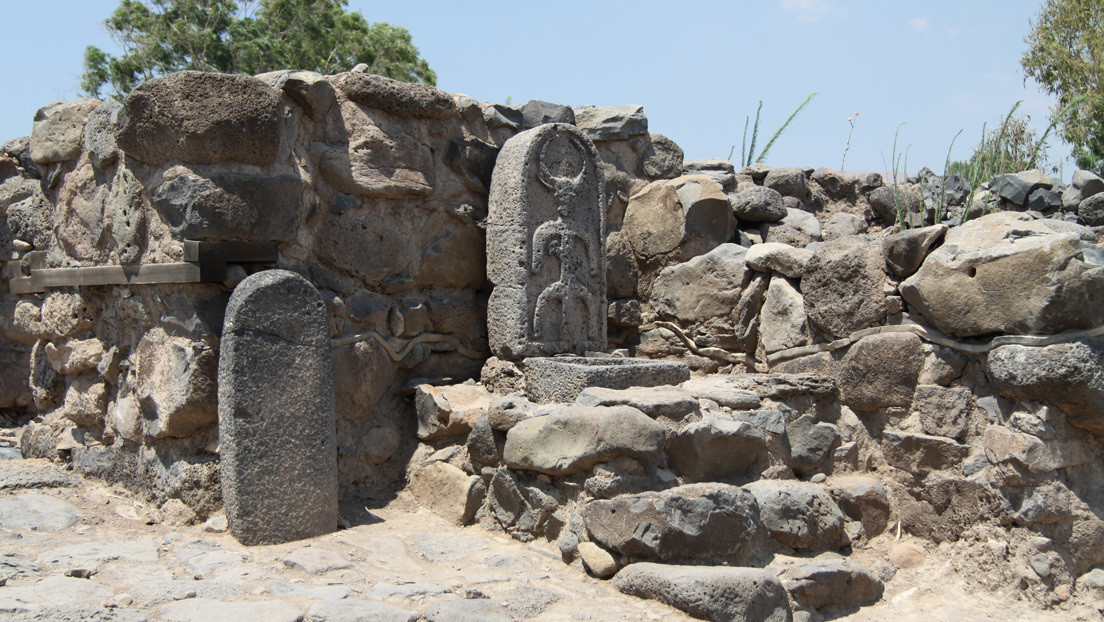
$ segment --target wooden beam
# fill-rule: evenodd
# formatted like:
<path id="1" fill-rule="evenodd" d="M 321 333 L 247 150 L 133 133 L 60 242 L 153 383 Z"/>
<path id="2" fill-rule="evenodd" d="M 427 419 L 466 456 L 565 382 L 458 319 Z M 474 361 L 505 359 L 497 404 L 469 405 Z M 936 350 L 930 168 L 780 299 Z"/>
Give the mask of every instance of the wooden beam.
<path id="1" fill-rule="evenodd" d="M 36 287 L 32 277 L 21 277 L 17 278 L 13 278 L 8 281 L 9 291 L 13 294 L 24 294 L 42 292 L 44 289 Z"/>
<path id="2" fill-rule="evenodd" d="M 226 280 L 225 264 L 170 263 L 172 264 L 149 264 L 133 266 L 103 266 L 67 268 L 33 269 L 30 277 L 24 277 L 31 282 L 29 291 L 41 291 L 49 287 L 75 287 L 84 286 L 158 284 L 169 283 L 220 282 Z M 21 279 L 11 279 L 13 293 L 25 293 L 16 291 L 16 282 Z M 18 285 L 20 289 L 26 289 L 29 285 L 25 282 Z"/>
<path id="3" fill-rule="evenodd" d="M 257 242 L 233 242 L 184 240 L 184 261 L 189 262 L 221 262 L 238 263 L 261 262 L 275 262 L 278 258 L 278 243 L 269 241 Z"/>

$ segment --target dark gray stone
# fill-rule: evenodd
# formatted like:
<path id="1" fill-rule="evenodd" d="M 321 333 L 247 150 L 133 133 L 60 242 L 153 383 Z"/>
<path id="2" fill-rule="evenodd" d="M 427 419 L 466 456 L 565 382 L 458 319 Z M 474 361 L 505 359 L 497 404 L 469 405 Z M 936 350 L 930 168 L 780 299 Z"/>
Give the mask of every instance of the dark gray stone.
<path id="1" fill-rule="evenodd" d="M 528 130 L 542 125 L 556 123 L 575 124 L 575 113 L 571 107 L 538 100 L 530 100 L 519 108 L 521 116 L 520 130 Z"/>
<path id="2" fill-rule="evenodd" d="M 573 109 L 575 125 L 592 141 L 605 141 L 626 139 L 635 135 L 646 134 L 648 130 L 648 121 L 641 106 L 637 105 L 605 106 L 584 105 Z"/>
<path id="3" fill-rule="evenodd" d="M 841 402 L 856 410 L 870 411 L 889 406 L 907 406 L 912 403 L 915 390 L 924 362 L 923 344 L 919 337 L 911 333 L 882 333 L 864 337 L 852 345 L 844 356 L 838 376 Z"/>
<path id="4" fill-rule="evenodd" d="M 726 193 L 734 192 L 736 187 L 735 169 L 733 163 L 723 159 L 716 158 L 712 159 L 684 159 L 684 171 L 686 175 L 705 175 L 709 176 L 722 186 Z"/>
<path id="5" fill-rule="evenodd" d="M 698 412 L 699 407 L 698 402 L 690 393 L 676 387 L 661 386 L 659 387 L 635 387 L 631 389 L 610 389 L 598 387 L 589 387 L 581 392 L 576 399 L 577 403 L 584 406 L 603 406 L 624 405 L 633 407 L 653 418 L 662 417 L 676 421 L 680 421 L 689 416 Z"/>
<path id="6" fill-rule="evenodd" d="M 913 399 L 912 410 L 919 413 L 924 432 L 928 434 L 960 439 L 965 436 L 970 424 L 970 390 L 963 387 L 948 388 L 936 385 L 921 385 L 916 388 Z"/>
<path id="7" fill-rule="evenodd" d="M 653 286 L 651 300 L 654 309 L 659 313 L 687 322 L 697 322 L 716 317 L 728 316 L 739 303 L 749 272 L 745 260 L 747 249 L 735 244 L 725 243 L 704 254 L 683 263 L 663 268 Z"/>
<path id="8" fill-rule="evenodd" d="M 438 120 L 447 118 L 456 114 L 457 110 L 455 102 L 450 94 L 429 85 L 408 83 L 378 75 L 359 72 L 345 72 L 331 78 L 333 84 L 351 100 L 365 107 L 379 109 L 401 117 Z"/>
<path id="9" fill-rule="evenodd" d="M 886 237 L 883 241 L 883 249 L 886 262 L 897 277 L 904 278 L 910 276 L 919 268 L 932 246 L 941 239 L 948 229 L 946 225 L 938 224 L 927 227 L 915 229 L 907 229 Z"/>
<path id="10" fill-rule="evenodd" d="M 333 362 L 326 306 L 317 292 L 304 278 L 286 271 L 274 270 L 253 274 L 236 287 L 228 304 L 220 352 L 218 394 L 222 492 L 232 535 L 245 544 L 277 543 L 324 534 L 336 529 L 338 520 L 336 426 Z"/>
<path id="11" fill-rule="evenodd" d="M 787 590 L 798 604 L 806 608 L 817 609 L 830 606 L 845 606 L 850 607 L 874 603 L 881 598 L 884 590 L 883 582 L 871 572 L 847 560 L 818 560 L 799 564 L 786 570 L 780 578 Z"/>
<path id="12" fill-rule="evenodd" d="M 1079 170 L 1073 174 L 1071 185 L 1064 190 L 1062 196 L 1062 206 L 1064 210 L 1075 211 L 1083 200 L 1094 195 L 1104 192 L 1104 179 L 1089 171 Z"/>
<path id="13" fill-rule="evenodd" d="M 853 475 L 840 478 L 834 478 L 829 490 L 832 497 L 847 516 L 862 522 L 864 534 L 868 539 L 877 536 L 885 530 L 890 513 L 890 506 L 885 488 L 876 478 L 858 475 Z"/>
<path id="14" fill-rule="evenodd" d="M 488 304 L 488 335 L 492 351 L 500 358 L 515 360 L 524 357 L 606 350 L 605 200 L 594 145 L 573 126 L 557 123 L 521 133 L 507 141 L 498 158 L 493 175 L 486 234 L 487 246 L 487 275 L 494 286 Z"/>
<path id="15" fill-rule="evenodd" d="M 1062 202 L 1061 193 L 1054 189 L 1040 188 L 1032 192 L 1029 196 L 1027 206 L 1028 210 L 1033 210 L 1041 212 L 1047 212 L 1062 208 Z"/>
<path id="16" fill-rule="evenodd" d="M 506 128 L 517 131 L 521 125 L 523 120 L 522 114 L 519 108 L 513 106 L 501 104 L 491 104 L 484 109 L 484 119 L 489 129 Z"/>
<path id="17" fill-rule="evenodd" d="M 990 190 L 1000 197 L 1019 207 L 1026 207 L 1029 195 L 1043 186 L 1041 182 L 1024 179 L 1022 174 L 1004 174 L 996 177 L 990 181 Z"/>
<path id="18" fill-rule="evenodd" d="M 740 487 L 716 483 L 702 483 L 681 486 L 663 491 L 623 495 L 611 499 L 591 501 L 582 507 L 582 518 L 591 539 L 606 548 L 623 554 L 669 562 L 735 556 L 758 528 L 759 514 L 755 498 Z"/>
<path id="19" fill-rule="evenodd" d="M 792 618 L 787 593 L 779 579 L 769 570 L 750 568 L 694 566 L 681 566 L 643 562 L 629 565 L 617 574 L 613 582 L 615 587 L 624 593 L 661 602 L 686 612 L 694 617 L 717 621 L 768 622 L 791 622 Z"/>
<path id="20" fill-rule="evenodd" d="M 830 241 L 818 246 L 807 264 L 801 283 L 801 288 L 809 321 L 834 338 L 844 337 L 855 331 L 880 322 L 887 314 L 885 288 L 886 280 L 885 267 L 886 261 L 881 245 L 876 241 L 859 236 Z"/>
<path id="21" fill-rule="evenodd" d="M 631 387 L 651 387 L 680 384 L 690 378 L 689 367 L 684 363 L 633 358 L 612 358 L 557 357 L 553 358 L 529 358 L 524 361 L 527 394 L 530 399 L 538 403 L 560 402 L 565 403 L 574 402 L 580 393 L 588 387 L 599 387 L 611 389 L 627 389 Z"/>
<path id="22" fill-rule="evenodd" d="M 845 517 L 827 492 L 815 484 L 794 481 L 772 480 L 759 480 L 743 487 L 754 495 L 759 506 L 761 520 L 769 535 L 780 543 L 795 549 L 834 549 L 848 543 L 844 529 Z"/>
<path id="23" fill-rule="evenodd" d="M 1084 199 L 1079 205 L 1077 211 L 1079 219 L 1085 225 L 1094 227 L 1104 225 L 1104 193 L 1099 193 Z"/>
<path id="24" fill-rule="evenodd" d="M 804 169 L 796 167 L 770 169 L 763 181 L 763 186 L 772 189 L 785 196 L 790 196 L 802 200 L 806 200 L 808 196 L 807 180 Z"/>
<path id="25" fill-rule="evenodd" d="M 669 138 L 661 134 L 650 133 L 650 144 L 643 154 L 642 168 L 648 179 L 673 178 L 681 176 L 684 165 L 684 153 L 680 146 Z"/>
<path id="26" fill-rule="evenodd" d="M 299 106 L 308 117 L 320 122 L 336 101 L 336 94 L 333 85 L 320 73 L 302 70 L 280 70 L 254 76 L 276 88 L 280 89 Z"/>
<path id="27" fill-rule="evenodd" d="M 986 369 L 998 392 L 1005 398 L 1016 401 L 1043 401 L 1060 407 L 1067 415 L 1070 424 L 1098 433 L 1104 433 L 1104 339 L 1086 339 L 1072 342 L 1041 347 L 1014 345 L 1000 346 L 988 354 Z"/>
<path id="28" fill-rule="evenodd" d="M 691 423 L 669 438 L 667 452 L 669 464 L 681 475 L 692 481 L 723 481 L 730 478 L 748 474 L 766 452 L 766 436 L 763 432 L 763 428 L 752 423 L 726 417 L 708 417 L 699 422 Z"/>
<path id="29" fill-rule="evenodd" d="M 98 168 L 107 168 L 116 162 L 118 157 L 118 147 L 115 137 L 119 114 L 122 109 L 122 104 L 114 100 L 109 100 L 96 107 L 88 116 L 84 129 L 83 143 L 84 149 L 88 154 L 93 165 Z"/>
<path id="30" fill-rule="evenodd" d="M 842 443 L 838 426 L 825 422 L 817 422 L 812 414 L 804 414 L 788 426 L 786 431 L 791 453 L 790 467 L 798 474 L 811 473 L 823 468 L 830 460 L 834 451 Z"/>
<path id="31" fill-rule="evenodd" d="M 941 436 L 888 431 L 883 433 L 882 451 L 890 465 L 912 473 L 926 474 L 932 471 L 954 468 L 966 458 L 970 451 L 969 446 Z"/>
<path id="32" fill-rule="evenodd" d="M 135 88 L 127 97 L 119 114 L 116 137 L 119 147 L 129 156 L 151 166 L 160 166 L 172 160 L 206 165 L 232 161 L 263 166 L 272 163 L 282 142 L 279 137 L 281 98 L 280 91 L 252 77 L 211 72 L 183 71 L 152 79 Z"/>
<path id="33" fill-rule="evenodd" d="M 755 186 L 730 195 L 730 200 L 735 216 L 742 221 L 757 222 L 778 222 L 784 219 L 788 213 L 780 193 L 773 189 L 762 186 Z"/>
<path id="34" fill-rule="evenodd" d="M 0 490 L 32 489 L 76 486 L 80 483 L 79 479 L 61 470 L 56 466 L 48 462 L 41 461 L 22 460 L 18 461 L 5 461 L 0 464 Z"/>
<path id="35" fill-rule="evenodd" d="M 189 239 L 263 241 L 290 239 L 295 233 L 302 215 L 302 197 L 303 181 L 296 177 L 241 174 L 225 174 L 207 178 L 184 174 L 160 185 L 153 193 L 153 204 L 175 235 Z"/>

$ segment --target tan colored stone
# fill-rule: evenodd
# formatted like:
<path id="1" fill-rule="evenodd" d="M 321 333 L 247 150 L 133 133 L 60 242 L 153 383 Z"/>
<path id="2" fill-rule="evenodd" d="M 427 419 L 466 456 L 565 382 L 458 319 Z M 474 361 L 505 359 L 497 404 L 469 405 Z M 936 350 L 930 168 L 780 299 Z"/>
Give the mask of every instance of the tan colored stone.
<path id="1" fill-rule="evenodd" d="M 604 579 L 611 577 L 617 572 L 620 566 L 611 554 L 593 542 L 580 542 L 578 546 L 578 552 L 584 566 L 593 576 Z"/>
<path id="2" fill-rule="evenodd" d="M 925 555 L 924 548 L 913 542 L 906 541 L 895 544 L 890 550 L 888 556 L 891 562 L 897 567 L 901 569 L 913 568 L 923 563 Z"/>
<path id="3" fill-rule="evenodd" d="M 442 461 L 434 461 L 411 470 L 408 489 L 421 504 L 440 516 L 458 525 L 466 525 L 472 521 L 485 496 L 486 489 L 482 479 L 475 475 L 469 475 L 457 467 Z"/>

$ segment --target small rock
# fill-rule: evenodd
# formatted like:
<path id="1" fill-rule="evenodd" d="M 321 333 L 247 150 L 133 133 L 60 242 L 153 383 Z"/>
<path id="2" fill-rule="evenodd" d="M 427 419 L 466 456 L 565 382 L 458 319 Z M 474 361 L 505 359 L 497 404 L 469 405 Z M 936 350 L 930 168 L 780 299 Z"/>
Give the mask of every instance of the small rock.
<path id="1" fill-rule="evenodd" d="M 906 569 L 916 567 L 923 563 L 925 556 L 925 550 L 919 545 L 913 542 L 900 542 L 892 546 L 888 555 L 891 562 L 899 569 Z"/>
<path id="2" fill-rule="evenodd" d="M 611 577 L 618 571 L 619 565 L 611 554 L 597 545 L 591 542 L 580 542 L 578 545 L 578 553 L 585 567 L 593 576 L 604 579 Z"/>
<path id="3" fill-rule="evenodd" d="M 203 531 L 211 533 L 222 533 L 227 531 L 228 527 L 228 522 L 225 514 L 219 514 L 209 518 L 203 525 Z"/>

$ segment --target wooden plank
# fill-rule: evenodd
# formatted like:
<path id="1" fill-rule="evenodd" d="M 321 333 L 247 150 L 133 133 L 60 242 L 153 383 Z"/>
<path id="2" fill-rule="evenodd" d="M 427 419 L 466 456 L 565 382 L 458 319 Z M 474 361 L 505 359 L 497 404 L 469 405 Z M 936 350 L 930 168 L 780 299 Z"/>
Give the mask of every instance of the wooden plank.
<path id="1" fill-rule="evenodd" d="M 269 241 L 259 242 L 233 242 L 184 240 L 184 260 L 188 262 L 228 262 L 232 263 L 247 262 L 275 262 L 278 257 L 278 243 Z"/>
<path id="2" fill-rule="evenodd" d="M 13 278 L 8 281 L 9 289 L 10 293 L 15 294 L 24 294 L 41 292 L 45 290 L 36 286 L 32 277 L 20 277 L 18 278 Z"/>
<path id="3" fill-rule="evenodd" d="M 70 268 L 36 269 L 31 272 L 31 278 L 36 288 L 82 286 L 158 284 L 169 283 L 187 283 L 220 281 L 225 279 L 225 265 L 217 265 L 186 263 L 174 263 L 170 264 L 150 264 L 135 266 L 105 266 Z"/>
<path id="4" fill-rule="evenodd" d="M 0 269 L 0 278 L 9 279 L 23 277 L 21 261 L 17 260 L 5 262 L 2 269 Z"/>

